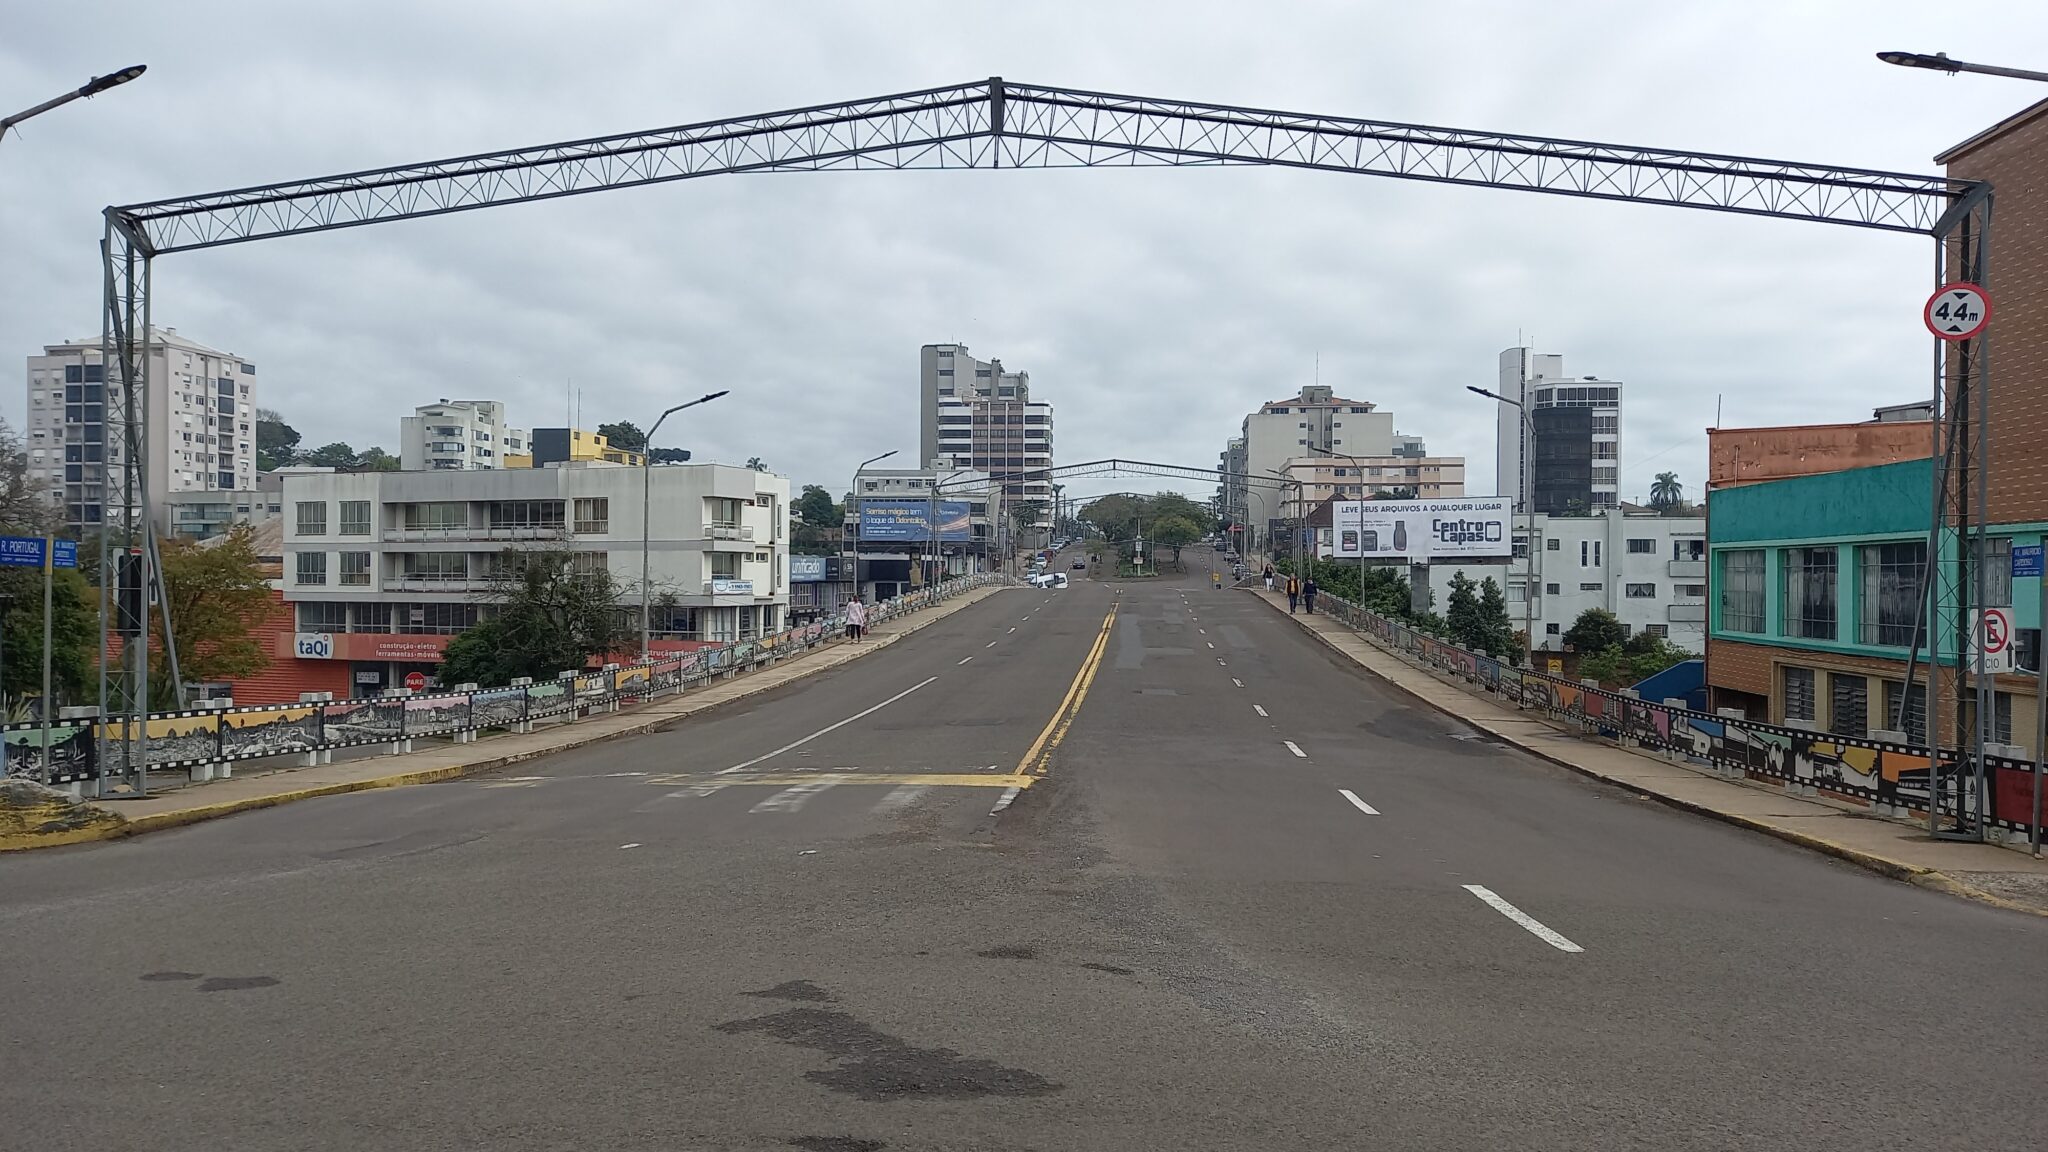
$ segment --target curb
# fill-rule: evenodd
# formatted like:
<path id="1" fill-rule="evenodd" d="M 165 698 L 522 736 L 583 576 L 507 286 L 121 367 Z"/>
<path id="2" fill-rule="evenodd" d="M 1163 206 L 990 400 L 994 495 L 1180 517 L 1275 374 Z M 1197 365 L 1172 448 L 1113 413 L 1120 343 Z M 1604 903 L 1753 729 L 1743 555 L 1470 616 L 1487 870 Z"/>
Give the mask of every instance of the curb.
<path id="1" fill-rule="evenodd" d="M 189 825 L 241 813 L 319 797 L 438 782 L 470 776 L 612 740 L 652 733 L 695 716 L 838 667 L 890 646 L 917 631 L 1012 586 L 995 584 L 988 593 L 958 603 L 951 612 L 921 615 L 912 626 L 875 639 L 858 654 L 836 663 L 805 669 L 777 683 L 748 686 L 725 699 L 675 713 L 656 716 L 617 730 L 581 738 L 558 746 L 502 755 L 486 760 L 330 784 L 134 818 L 120 817 L 118 822 L 48 834 L 24 834 L 0 838 L 0 854 L 112 840 Z M 814 651 L 823 652 L 842 647 L 848 642 L 841 638 Z"/>
<path id="2" fill-rule="evenodd" d="M 1815 836 L 1668 795 L 1631 782 L 1610 777 L 1489 728 L 1485 731 L 1525 754 L 1624 791 L 1671 807 L 1775 838 L 1860 867 L 1887 878 L 2023 914 L 2048 918 L 2048 910 L 2020 903 L 1963 882 L 1936 869 L 1919 866 Z M 1355 666 L 1423 704 L 1472 727 L 1484 727 L 1369 666 L 1353 659 Z M 1339 655 L 1351 658 L 1326 637 L 1292 614 L 1288 617 L 1309 635 Z"/>

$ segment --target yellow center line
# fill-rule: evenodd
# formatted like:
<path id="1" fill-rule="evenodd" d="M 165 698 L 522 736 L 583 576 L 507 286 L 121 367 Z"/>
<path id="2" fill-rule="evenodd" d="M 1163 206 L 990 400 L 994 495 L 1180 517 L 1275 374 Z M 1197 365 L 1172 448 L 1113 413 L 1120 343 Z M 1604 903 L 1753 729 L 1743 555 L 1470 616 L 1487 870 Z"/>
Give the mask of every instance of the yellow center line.
<path id="1" fill-rule="evenodd" d="M 1060 705 L 1019 763 L 1017 775 L 1043 775 L 1049 766 L 1050 758 L 1077 714 L 1105 651 L 1118 606 L 1113 604 L 1097 636 Z"/>
<path id="2" fill-rule="evenodd" d="M 838 786 L 919 784 L 944 787 L 1002 788 L 1015 787 L 1027 788 L 1034 782 L 1030 776 L 989 774 L 850 772 L 837 773 L 806 772 L 802 773 L 746 773 L 720 776 L 710 775 L 667 774 L 658 779 L 651 777 L 644 782 L 664 786 L 693 783 L 723 786 L 771 786 L 784 787 L 829 781 Z"/>

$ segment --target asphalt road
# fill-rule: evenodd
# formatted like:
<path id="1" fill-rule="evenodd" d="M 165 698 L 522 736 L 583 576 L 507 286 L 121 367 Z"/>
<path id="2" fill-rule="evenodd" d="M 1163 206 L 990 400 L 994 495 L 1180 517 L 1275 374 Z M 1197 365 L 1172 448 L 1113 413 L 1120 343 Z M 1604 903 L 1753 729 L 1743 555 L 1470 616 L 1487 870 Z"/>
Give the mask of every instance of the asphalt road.
<path id="1" fill-rule="evenodd" d="M 2014 1148 L 2048 1147 L 2048 922 L 1942 897 L 1607 789 L 1487 741 L 1351 669 L 1252 596 L 1212 589 L 1199 577 L 1002 592 L 867 658 L 652 736 L 600 745 L 480 779 L 322 799 L 127 841 L 0 858 L 0 968 L 11 976 L 0 1032 L 0 1149 L 818 1149 Z M 1046 772 L 996 815 L 1014 774 Z"/>

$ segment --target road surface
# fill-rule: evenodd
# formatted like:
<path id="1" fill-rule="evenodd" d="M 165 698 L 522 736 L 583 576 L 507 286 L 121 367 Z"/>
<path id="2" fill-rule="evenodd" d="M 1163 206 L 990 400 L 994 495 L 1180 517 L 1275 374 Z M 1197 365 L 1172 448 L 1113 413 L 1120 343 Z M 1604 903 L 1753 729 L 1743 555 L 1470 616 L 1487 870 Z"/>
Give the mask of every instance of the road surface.
<path id="1" fill-rule="evenodd" d="M 122 842 L 0 858 L 0 964 L 11 978 L 0 1042 L 0 1146 L 9 1149 L 1333 1149 L 2018 1149 L 2048 1147 L 2048 922 L 1946 898 L 1602 787 L 1483 739 L 1338 662 L 1282 615 L 1192 576 L 1002 592 L 867 658 L 654 735 L 589 747 L 484 778 L 321 799 Z M 1020 772 L 1035 782 L 995 814 Z"/>

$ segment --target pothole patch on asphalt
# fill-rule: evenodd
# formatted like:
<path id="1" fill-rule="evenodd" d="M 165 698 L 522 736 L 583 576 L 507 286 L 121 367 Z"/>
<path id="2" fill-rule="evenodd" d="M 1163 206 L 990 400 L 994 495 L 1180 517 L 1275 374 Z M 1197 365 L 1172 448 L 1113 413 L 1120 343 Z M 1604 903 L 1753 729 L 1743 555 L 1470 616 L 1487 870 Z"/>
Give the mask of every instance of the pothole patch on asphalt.
<path id="1" fill-rule="evenodd" d="M 961 1099 L 988 1096 L 1033 1097 L 1061 1091 L 1064 1086 L 1026 1070 L 1009 1068 L 984 1059 L 965 1057 L 950 1048 L 920 1048 L 877 1030 L 844 1012 L 817 1008 L 796 1008 L 776 1014 L 714 1025 L 714 1030 L 731 1035 L 760 1032 L 790 1045 L 814 1049 L 835 1059 L 833 1069 L 805 1073 L 807 1080 L 872 1103 L 913 1098 Z"/>
<path id="2" fill-rule="evenodd" d="M 1037 955 L 1035 948 L 1022 945 L 1002 945 L 975 952 L 977 956 L 990 959 L 1026 960 L 1036 959 Z"/>

